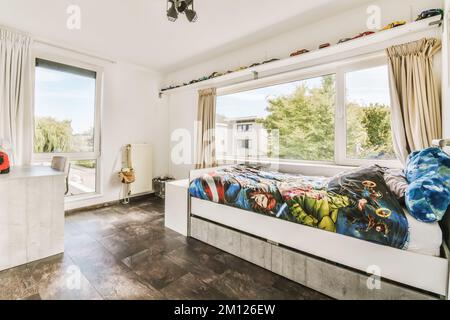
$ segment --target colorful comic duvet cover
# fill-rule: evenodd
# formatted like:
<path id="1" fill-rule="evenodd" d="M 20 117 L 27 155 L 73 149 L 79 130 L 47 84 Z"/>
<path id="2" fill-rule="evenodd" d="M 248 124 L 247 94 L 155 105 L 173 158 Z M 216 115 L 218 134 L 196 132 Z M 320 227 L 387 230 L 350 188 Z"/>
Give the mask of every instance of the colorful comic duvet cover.
<path id="1" fill-rule="evenodd" d="M 407 249 L 408 239 L 408 222 L 401 206 L 384 182 L 382 169 L 376 166 L 357 170 L 332 178 L 299 176 L 265 171 L 256 168 L 245 166 L 233 166 L 211 172 L 191 182 L 190 189 L 191 196 L 201 199 L 254 212 L 300 224 L 400 249 Z"/>

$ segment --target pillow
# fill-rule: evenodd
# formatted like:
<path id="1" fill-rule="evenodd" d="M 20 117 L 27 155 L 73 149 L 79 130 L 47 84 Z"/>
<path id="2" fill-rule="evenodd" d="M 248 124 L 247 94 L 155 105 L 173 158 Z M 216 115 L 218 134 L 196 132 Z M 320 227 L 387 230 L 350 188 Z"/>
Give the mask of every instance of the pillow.
<path id="1" fill-rule="evenodd" d="M 450 204 L 450 156 L 438 148 L 429 148 L 422 151 L 413 153 L 409 157 L 406 170 L 406 175 L 409 185 L 406 194 L 406 205 L 411 215 L 419 221 L 431 223 L 442 220 Z"/>
<path id="2" fill-rule="evenodd" d="M 408 182 L 404 173 L 402 169 L 387 169 L 384 175 L 384 179 L 391 192 L 396 196 L 399 201 L 403 204 L 405 203 L 405 197 L 408 186 Z"/>

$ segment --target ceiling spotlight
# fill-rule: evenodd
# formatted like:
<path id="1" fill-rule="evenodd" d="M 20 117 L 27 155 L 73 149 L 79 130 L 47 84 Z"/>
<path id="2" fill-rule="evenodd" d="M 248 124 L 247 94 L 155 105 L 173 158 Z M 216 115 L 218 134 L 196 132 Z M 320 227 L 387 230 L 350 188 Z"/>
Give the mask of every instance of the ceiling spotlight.
<path id="1" fill-rule="evenodd" d="M 185 14 L 189 22 L 193 22 L 197 21 L 198 17 L 196 12 L 194 9 L 194 0 L 168 0 L 168 5 L 167 16 L 169 20 L 173 22 L 177 20 L 179 14 Z"/>
<path id="2" fill-rule="evenodd" d="M 179 1 L 178 4 L 177 9 L 179 13 L 183 13 L 187 8 L 188 6 L 186 2 L 187 1 Z"/>
<path id="3" fill-rule="evenodd" d="M 170 6 L 168 10 L 167 11 L 167 16 L 169 20 L 169 21 L 173 22 L 177 20 L 178 18 L 178 14 L 174 1 L 177 1 L 175 0 L 168 0 L 168 5 Z"/>
<path id="4" fill-rule="evenodd" d="M 196 22 L 198 18 L 196 11 L 190 9 L 186 9 L 185 12 L 187 18 L 189 22 Z"/>

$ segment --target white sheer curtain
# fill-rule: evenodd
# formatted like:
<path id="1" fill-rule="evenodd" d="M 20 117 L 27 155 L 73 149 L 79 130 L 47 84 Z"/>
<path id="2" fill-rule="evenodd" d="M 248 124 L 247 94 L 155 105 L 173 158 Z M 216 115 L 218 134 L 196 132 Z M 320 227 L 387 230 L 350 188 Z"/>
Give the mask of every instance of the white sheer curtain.
<path id="1" fill-rule="evenodd" d="M 31 76 L 32 65 L 31 44 L 33 40 L 29 37 L 6 30 L 0 28 L 0 141 L 9 145 L 13 153 L 10 155 L 13 165 L 27 165 L 31 164 L 32 148 L 33 123 L 32 92 L 32 74 Z"/>

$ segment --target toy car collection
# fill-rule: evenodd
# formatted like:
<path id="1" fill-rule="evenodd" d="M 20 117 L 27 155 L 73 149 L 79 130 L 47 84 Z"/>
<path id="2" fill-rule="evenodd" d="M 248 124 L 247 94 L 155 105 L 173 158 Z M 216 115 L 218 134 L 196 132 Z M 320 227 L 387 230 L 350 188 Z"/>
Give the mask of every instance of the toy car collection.
<path id="1" fill-rule="evenodd" d="M 254 68 L 264 64 L 265 64 L 280 60 L 278 59 L 271 59 L 263 62 L 254 63 L 248 66 L 244 66 L 225 72 L 214 72 L 210 75 L 196 79 L 182 85 L 170 86 L 161 90 L 161 91 L 165 91 L 193 84 L 215 78 L 232 73 L 241 71 L 250 68 Z M 417 21 L 423 20 L 429 18 L 440 15 L 443 17 L 444 14 L 443 10 L 438 8 L 439 9 L 432 9 L 426 10 L 421 13 L 416 20 Z M 346 43 L 347 42 L 364 37 L 372 35 L 376 32 L 373 31 L 365 31 L 351 38 L 343 38 L 338 41 L 338 44 Z M 382 31 L 392 29 L 401 26 L 405 25 L 407 22 L 403 20 L 398 20 L 400 21 L 395 21 L 389 24 L 379 31 Z M 294 52 L 290 54 L 290 57 L 294 57 L 310 52 L 308 49 L 303 49 Z M 324 43 L 319 46 L 319 50 L 330 47 L 332 45 L 329 43 Z"/>

